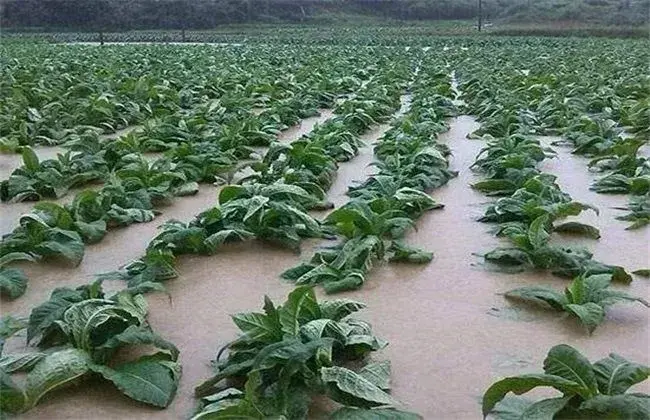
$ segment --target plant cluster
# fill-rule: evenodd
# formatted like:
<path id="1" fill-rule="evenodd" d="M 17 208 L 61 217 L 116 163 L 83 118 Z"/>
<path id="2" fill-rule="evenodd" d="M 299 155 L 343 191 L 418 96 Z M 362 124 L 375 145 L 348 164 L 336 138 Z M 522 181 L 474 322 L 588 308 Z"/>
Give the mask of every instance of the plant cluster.
<path id="1" fill-rule="evenodd" d="M 650 396 L 642 393 L 628 392 L 629 388 L 646 380 L 650 374 L 650 367 L 629 361 L 614 353 L 592 364 L 585 356 L 569 345 L 563 344 L 552 347 L 543 363 L 544 373 L 533 373 L 510 377 L 500 380 L 491 385 L 483 396 L 482 406 L 484 417 L 491 413 L 495 419 L 531 418 L 566 419 L 647 419 L 650 415 Z M 511 392 L 519 396 L 538 387 L 549 387 L 560 392 L 561 396 L 534 401 L 507 396 Z"/>
<path id="2" fill-rule="evenodd" d="M 110 297 L 106 297 L 99 282 L 73 289 L 59 287 L 53 291 L 50 299 L 33 309 L 27 321 L 7 316 L 0 319 L 0 334 L 2 341 L 25 329 L 27 333 L 27 344 L 34 343 L 37 348 L 30 352 L 3 354 L 0 345 L 0 411 L 4 413 L 17 413 L 26 411 L 35 406 L 48 393 L 73 384 L 77 384 L 92 376 L 100 376 L 112 383 L 125 395 L 137 401 L 163 408 L 169 405 L 175 396 L 181 374 L 177 348 L 154 332 L 146 319 L 148 310 L 145 298 L 136 290 L 126 289 Z M 118 352 L 124 353 L 125 349 L 140 350 L 141 355 L 133 360 L 124 360 L 123 356 L 117 356 Z M 13 375 L 19 373 L 27 373 L 24 385 L 17 383 Z"/>
<path id="3" fill-rule="evenodd" d="M 336 59 L 309 73 L 296 69 L 296 75 L 279 74 L 284 69 L 270 66 L 269 57 L 261 56 L 249 61 L 262 67 L 253 77 L 239 68 L 230 69 L 193 94 L 205 100 L 188 108 L 179 107 L 174 113 L 164 113 L 146 123 L 143 128 L 114 140 L 102 140 L 96 131 L 88 129 L 79 135 L 69 136 L 65 143 L 69 151 L 55 159 L 40 162 L 32 149 L 22 147 L 23 165 L 0 185 L 3 199 L 15 201 L 60 197 L 71 187 L 92 180 L 105 182 L 98 190 L 85 190 L 77 193 L 71 203 L 62 206 L 52 203 L 38 204 L 30 215 L 22 216 L 20 226 L 4 237 L 0 250 L 0 258 L 12 253 L 30 254 L 31 258 L 60 256 L 76 265 L 83 259 L 84 243 L 94 243 L 101 240 L 109 228 L 154 220 L 158 207 L 168 204 L 173 197 L 196 194 L 199 182 L 223 182 L 242 166 L 237 162 L 251 158 L 254 151 L 251 147 L 271 144 L 280 130 L 304 117 L 317 113 L 316 107 L 332 105 L 336 96 L 359 88 L 351 101 L 355 108 L 348 113 L 344 102 L 339 105 L 340 112 L 346 112 L 318 128 L 313 135 L 292 146 L 274 144 L 268 157 L 249 165 L 255 173 L 245 179 L 245 183 L 289 184 L 305 190 L 297 194 L 314 196 L 323 202 L 338 161 L 352 158 L 360 144 L 358 135 L 377 119 L 385 118 L 399 102 L 398 82 L 389 91 L 382 87 L 385 81 L 396 80 L 403 68 L 388 69 L 368 84 L 371 73 L 359 72 L 357 77 L 326 76 L 327 71 L 344 71 L 377 58 L 370 55 L 346 59 L 332 52 Z M 295 249 L 302 236 L 321 236 L 316 222 L 303 211 L 317 205 L 303 196 L 298 207 L 285 206 L 278 210 L 279 204 L 271 202 L 259 209 L 260 214 L 237 214 L 233 209 L 248 205 L 244 199 L 230 204 L 228 216 L 218 231 L 233 229 L 243 237 L 255 236 L 279 241 Z M 18 268 L 0 268 L 0 292 L 14 299 L 25 291 L 27 280 Z M 142 154 L 150 151 L 165 151 L 165 156 L 152 161 Z M 165 225 L 172 230 L 182 229 L 177 222 Z M 18 259 L 9 257 L 2 260 L 2 266 Z M 313 67 L 316 56 L 312 55 L 305 60 Z M 290 60 L 286 65 L 289 70 L 297 65 Z M 301 221 L 308 225 L 304 228 L 293 226 Z M 254 203 L 264 196 L 255 196 Z M 213 211 L 210 223 L 215 223 Z M 278 211 L 285 216 L 276 217 Z"/>
<path id="4" fill-rule="evenodd" d="M 214 362 L 215 375 L 196 388 L 196 395 L 201 398 L 201 407 L 193 419 L 217 419 L 242 418 L 259 419 L 275 417 L 293 419 L 306 419 L 314 395 L 324 395 L 344 406 L 331 414 L 331 419 L 371 418 L 418 419 L 417 415 L 395 409 L 398 404 L 388 393 L 390 386 L 390 361 L 368 362 L 367 355 L 386 346 L 386 342 L 374 336 L 370 324 L 349 316 L 366 306 L 361 303 L 346 299 L 318 302 L 312 287 L 304 286 L 293 289 L 284 304 L 277 306 L 265 296 L 263 313 L 255 312 L 240 313 L 233 316 L 233 321 L 241 331 L 241 336 L 223 348 Z M 220 357 L 224 350 L 229 350 L 225 360 Z"/>

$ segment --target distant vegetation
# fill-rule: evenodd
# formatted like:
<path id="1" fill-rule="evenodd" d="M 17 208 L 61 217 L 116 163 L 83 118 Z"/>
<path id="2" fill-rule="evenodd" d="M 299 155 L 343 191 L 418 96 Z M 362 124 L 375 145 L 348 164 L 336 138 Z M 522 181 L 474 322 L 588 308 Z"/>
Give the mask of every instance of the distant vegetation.
<path id="1" fill-rule="evenodd" d="M 364 20 L 397 20 L 402 21 L 425 20 L 461 20 L 474 19 L 478 13 L 478 0 L 92 0 L 0 0 L 0 25 L 4 28 L 37 28 L 51 30 L 69 29 L 78 30 L 191 29 L 209 29 L 219 25 L 253 22 L 280 23 L 300 22 L 305 23 L 341 23 Z M 574 23 L 596 25 L 639 25 L 649 22 L 650 0 L 483 0 L 483 14 L 486 20 L 506 23 L 543 24 L 550 22 Z"/>

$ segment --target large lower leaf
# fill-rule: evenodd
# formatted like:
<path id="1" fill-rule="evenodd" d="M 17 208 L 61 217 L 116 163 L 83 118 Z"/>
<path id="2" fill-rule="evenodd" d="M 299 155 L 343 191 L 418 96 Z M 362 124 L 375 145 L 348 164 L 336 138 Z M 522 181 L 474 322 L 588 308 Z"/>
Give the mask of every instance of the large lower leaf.
<path id="1" fill-rule="evenodd" d="M 16 268 L 0 267 L 0 295 L 8 297 L 10 299 L 15 299 L 23 295 L 27 288 L 27 278 L 22 270 Z"/>
<path id="2" fill-rule="evenodd" d="M 106 366 L 93 364 L 90 369 L 100 374 L 106 379 L 114 383 L 119 390 L 132 399 L 162 408 L 167 407 L 173 399 L 176 393 L 180 376 L 180 367 L 178 363 L 153 357 L 145 356 L 134 362 L 125 363 L 112 368 Z"/>
<path id="3" fill-rule="evenodd" d="M 650 395 L 634 393 L 632 394 L 626 394 L 610 396 L 600 395 L 586 401 L 580 407 L 580 411 L 588 416 L 587 418 L 625 419 L 638 420 L 645 420 L 650 418 Z"/>
<path id="4" fill-rule="evenodd" d="M 75 221 L 74 226 L 75 230 L 81 235 L 85 243 L 92 244 L 96 243 L 101 241 L 105 235 L 107 230 L 107 226 L 105 220 L 99 220 L 89 223 L 81 221 Z"/>
<path id="5" fill-rule="evenodd" d="M 591 334 L 599 324 L 603 322 L 605 315 L 604 309 L 598 304 L 592 302 L 588 302 L 584 304 L 569 304 L 565 306 L 566 310 L 576 315 L 579 319 L 587 328 Z"/>
<path id="6" fill-rule="evenodd" d="M 26 391 L 29 406 L 32 407 L 47 393 L 51 391 L 62 387 L 86 374 L 89 370 L 91 362 L 90 355 L 82 350 L 74 349 L 66 349 L 50 354 L 39 362 L 27 376 Z"/>
<path id="7" fill-rule="evenodd" d="M 362 407 L 387 406 L 393 406 L 397 404 L 393 398 L 379 387 L 366 378 L 355 372 L 346 368 L 335 366 L 334 367 L 321 369 L 321 379 L 326 383 L 330 385 L 332 393 L 332 398 L 344 404 Z"/>
<path id="8" fill-rule="evenodd" d="M 600 231 L 596 227 L 586 224 L 578 222 L 565 222 L 565 223 L 558 225 L 554 227 L 554 231 L 564 233 L 583 235 L 589 237 L 593 239 L 600 239 Z"/>
<path id="9" fill-rule="evenodd" d="M 487 416 L 498 402 L 502 400 L 509 392 L 519 395 L 523 394 L 537 387 L 552 387 L 567 395 L 573 395 L 578 394 L 582 390 L 581 385 L 571 380 L 566 379 L 563 377 L 550 374 L 526 374 L 515 377 L 511 377 L 503 379 L 493 384 L 484 394 L 482 405 L 483 415 Z"/>
<path id="10" fill-rule="evenodd" d="M 550 288 L 542 286 L 529 286 L 511 290 L 505 293 L 506 298 L 531 302 L 539 304 L 548 305 L 554 309 L 558 310 L 562 310 L 567 302 L 566 296 Z"/>
<path id="11" fill-rule="evenodd" d="M 358 374 L 366 379 L 378 387 L 384 390 L 390 390 L 390 384 L 391 366 L 390 361 L 382 361 L 378 362 L 370 363 L 365 366 L 360 370 L 359 370 Z"/>
<path id="12" fill-rule="evenodd" d="M 616 354 L 612 353 L 608 357 L 600 360 L 593 365 L 600 392 L 606 395 L 615 395 L 625 393 L 631 386 L 644 381 L 650 376 L 650 367 L 632 362 L 631 362 Z"/>

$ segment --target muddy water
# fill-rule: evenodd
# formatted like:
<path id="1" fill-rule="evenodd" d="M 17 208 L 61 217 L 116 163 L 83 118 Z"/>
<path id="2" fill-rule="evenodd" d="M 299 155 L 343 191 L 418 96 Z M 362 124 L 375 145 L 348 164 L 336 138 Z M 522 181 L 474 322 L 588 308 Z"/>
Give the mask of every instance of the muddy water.
<path id="1" fill-rule="evenodd" d="M 409 242 L 435 252 L 435 260 L 426 266 L 378 265 L 362 290 L 344 294 L 369 304 L 360 316 L 372 322 L 376 333 L 391 343 L 378 357 L 393 361 L 393 395 L 408 408 L 423 415 L 424 419 L 480 419 L 479 398 L 486 387 L 498 377 L 525 371 L 538 371 L 547 349 L 560 342 L 574 345 L 594 360 L 614 351 L 637 362 L 650 363 L 648 310 L 639 305 L 618 305 L 609 310 L 606 322 L 590 337 L 573 321 L 554 314 L 511 306 L 498 294 L 518 286 L 536 284 L 564 287 L 567 281 L 537 272 L 511 275 L 486 271 L 475 264 L 480 260 L 471 253 L 489 250 L 498 242 L 488 233 L 489 226 L 475 222 L 488 199 L 468 187 L 476 179 L 468 168 L 483 143 L 464 137 L 478 126 L 470 117 L 462 116 L 452 121 L 451 130 L 440 137 L 453 149 L 452 166 L 460 176 L 432 194 L 447 207 L 424 215 L 417 223 L 418 230 L 407 238 Z M 156 330 L 179 346 L 184 372 L 178 396 L 170 408 L 160 411 L 132 402 L 110 386 L 99 383 L 54 395 L 24 416 L 28 418 L 100 418 L 119 419 L 149 418 L 172 419 L 187 417 L 193 408 L 192 388 L 209 375 L 208 360 L 237 333 L 228 314 L 260 308 L 264 293 L 280 301 L 292 287 L 278 280 L 279 273 L 296 263 L 301 256 L 256 242 L 230 246 L 215 256 L 182 258 L 178 266 L 181 276 L 166 284 L 173 300 L 163 295 L 150 296 L 151 322 Z M 142 253 L 159 221 L 112 232 L 103 243 L 89 248 L 86 258 L 79 269 L 28 266 L 33 279 L 27 296 L 3 307 L 3 312 L 23 312 L 45 297 L 54 285 L 75 284 L 89 280 L 95 272 L 112 269 Z M 562 187 L 573 196 L 601 207 L 602 215 L 594 220 L 604 234 L 600 241 L 584 241 L 603 260 L 635 268 L 648 265 L 648 233 L 631 233 L 606 210 L 615 198 L 590 193 L 584 162 L 561 153 L 560 158 L 546 164 L 544 169 L 557 174 Z M 350 181 L 362 178 L 372 157 L 368 147 L 354 161 L 342 165 L 331 198 L 339 203 L 346 201 L 343 194 Z M 180 201 L 165 211 L 164 217 L 186 219 L 214 202 L 214 195 L 202 189 L 201 194 Z M 636 279 L 627 292 L 650 299 L 648 280 Z"/>

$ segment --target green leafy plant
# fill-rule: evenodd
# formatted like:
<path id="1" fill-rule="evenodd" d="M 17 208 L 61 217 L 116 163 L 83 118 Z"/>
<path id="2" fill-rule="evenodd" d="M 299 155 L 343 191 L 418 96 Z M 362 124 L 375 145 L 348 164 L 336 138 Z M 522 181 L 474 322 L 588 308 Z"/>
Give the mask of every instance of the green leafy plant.
<path id="1" fill-rule="evenodd" d="M 616 209 L 628 211 L 628 214 L 621 216 L 617 216 L 617 219 L 632 222 L 626 229 L 629 230 L 638 229 L 647 225 L 650 224 L 650 192 L 643 195 L 630 197 L 629 203 L 626 207 L 618 208 Z"/>
<path id="2" fill-rule="evenodd" d="M 27 283 L 28 279 L 22 270 L 18 268 L 13 268 L 7 267 L 8 264 L 15 261 L 35 261 L 36 259 L 32 254 L 21 252 L 11 252 L 0 256 L 0 295 L 11 299 L 15 299 L 23 295 L 27 288 Z"/>
<path id="3" fill-rule="evenodd" d="M 39 351 L 27 353 L 3 355 L 0 361 L 3 394 L 0 408 L 5 412 L 23 412 L 33 407 L 48 393 L 93 375 L 98 375 L 111 382 L 128 397 L 158 407 L 167 407 L 175 396 L 181 373 L 176 346 L 154 333 L 146 320 L 147 306 L 144 296 L 125 290 L 109 298 L 105 298 L 100 282 L 74 289 L 58 288 L 54 290 L 49 300 L 33 309 L 27 325 L 27 342 L 38 340 Z M 116 361 L 115 355 L 124 349 L 144 346 L 156 349 L 155 353 L 143 355 L 132 361 Z M 11 375 L 17 372 L 28 372 L 24 388 L 19 386 L 12 380 Z"/>
<path id="4" fill-rule="evenodd" d="M 499 234 L 508 237 L 514 246 L 510 247 L 499 247 L 485 254 L 484 257 L 487 262 L 519 271 L 532 267 L 538 269 L 551 269 L 553 274 L 560 276 L 573 278 L 583 273 L 596 274 L 611 274 L 613 281 L 628 283 L 633 279 L 622 267 L 604 264 L 592 259 L 593 254 L 584 248 L 555 246 L 550 244 L 551 233 L 554 228 L 550 221 L 550 216 L 546 214 L 536 218 L 528 227 L 524 224 L 514 223 L 502 225 Z M 589 225 L 571 225 L 570 229 L 593 235 L 597 233 Z"/>
<path id="5" fill-rule="evenodd" d="M 627 360 L 614 353 L 592 364 L 586 357 L 569 345 L 563 344 L 551 348 L 543 364 L 545 373 L 534 373 L 505 378 L 494 383 L 483 395 L 482 409 L 484 417 L 491 413 L 497 418 L 530 418 L 534 416 L 557 419 L 572 418 L 589 418 L 593 419 L 616 418 L 643 419 L 650 415 L 650 398 L 647 394 L 626 392 L 630 387 L 647 379 L 650 374 L 650 368 Z M 535 401 L 521 400 L 515 405 L 511 399 L 504 399 L 510 392 L 520 395 L 538 387 L 550 387 L 560 392 L 562 396 Z"/>
<path id="6" fill-rule="evenodd" d="M 505 293 L 506 298 L 530 303 L 539 304 L 557 311 L 564 311 L 578 318 L 591 334 L 596 327 L 604 321 L 605 309 L 609 306 L 619 302 L 638 302 L 650 308 L 650 304 L 642 298 L 633 297 L 624 292 L 610 289 L 612 274 L 593 275 L 583 274 L 573 279 L 563 294 L 552 288 L 540 286 L 530 286 L 514 289 Z"/>
<path id="7" fill-rule="evenodd" d="M 373 335 L 369 324 L 348 316 L 366 306 L 361 303 L 346 299 L 318 302 L 312 288 L 302 286 L 292 291 L 284 304 L 276 307 L 269 298 L 265 298 L 264 313 L 242 313 L 232 316 L 243 335 L 218 352 L 228 351 L 227 360 L 215 360 L 215 376 L 196 388 L 196 395 L 203 398 L 203 406 L 194 419 L 244 417 L 253 418 L 264 418 L 279 416 L 295 419 L 307 418 L 308 409 L 313 394 L 325 395 L 345 406 L 357 407 L 365 410 L 379 407 L 397 415 L 402 415 L 400 411 L 388 408 L 398 404 L 389 394 L 390 362 L 366 363 L 366 356 L 387 344 Z M 358 367 L 353 370 L 350 364 L 355 361 Z"/>

